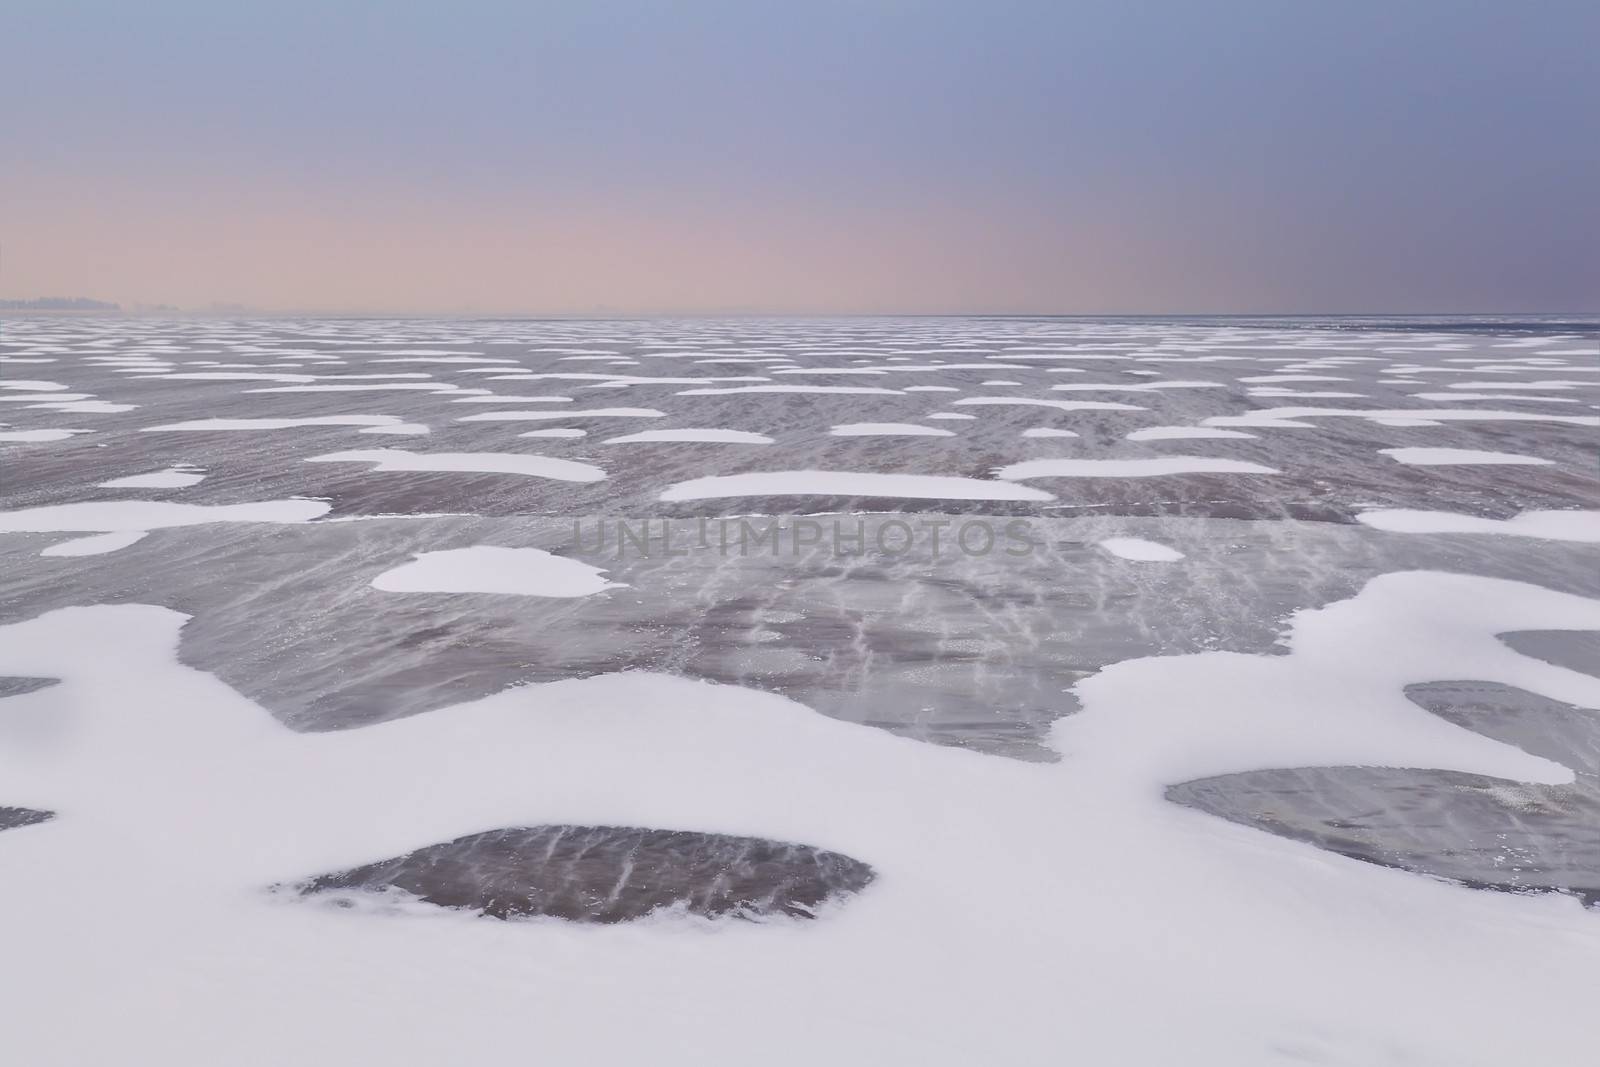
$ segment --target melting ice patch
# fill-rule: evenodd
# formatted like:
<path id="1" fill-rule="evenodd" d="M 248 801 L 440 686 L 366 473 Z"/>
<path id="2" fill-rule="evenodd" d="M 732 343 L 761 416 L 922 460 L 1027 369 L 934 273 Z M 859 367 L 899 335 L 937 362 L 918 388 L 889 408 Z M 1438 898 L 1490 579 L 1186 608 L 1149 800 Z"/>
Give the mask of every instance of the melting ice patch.
<path id="1" fill-rule="evenodd" d="M 585 597 L 620 584 L 605 581 L 604 570 L 536 548 L 513 548 L 481 545 L 461 549 L 423 552 L 411 561 L 377 575 L 370 584 L 377 589 L 393 592 L 453 593 L 483 593 L 560 598 Z"/>

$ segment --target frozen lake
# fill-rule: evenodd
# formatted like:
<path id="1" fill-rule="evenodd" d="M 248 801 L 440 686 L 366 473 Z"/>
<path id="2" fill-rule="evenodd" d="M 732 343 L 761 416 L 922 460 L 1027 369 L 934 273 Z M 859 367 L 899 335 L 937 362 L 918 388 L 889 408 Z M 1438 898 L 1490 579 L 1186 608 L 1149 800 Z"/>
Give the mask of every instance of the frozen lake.
<path id="1" fill-rule="evenodd" d="M 0 936 L 14 965 L 0 981 L 0 1017 L 31 1063 L 115 1062 L 128 1041 L 177 1059 L 247 1032 L 255 1063 L 287 1063 L 308 1033 L 327 1043 L 316 1061 L 464 1062 L 531 1028 L 555 1063 L 636 1052 L 763 1047 L 760 1062 L 814 1062 L 819 1037 L 854 1062 L 1026 1062 L 1043 1047 L 1096 1062 L 1573 1063 L 1599 972 L 1600 752 L 1600 353 L 1594 321 L 1480 319 L 197 320 L 12 319 L 0 338 Z M 105 1027 L 71 1027 L 61 1003 L 120 1004 Z M 803 1008 L 807 1037 L 770 1048 Z"/>

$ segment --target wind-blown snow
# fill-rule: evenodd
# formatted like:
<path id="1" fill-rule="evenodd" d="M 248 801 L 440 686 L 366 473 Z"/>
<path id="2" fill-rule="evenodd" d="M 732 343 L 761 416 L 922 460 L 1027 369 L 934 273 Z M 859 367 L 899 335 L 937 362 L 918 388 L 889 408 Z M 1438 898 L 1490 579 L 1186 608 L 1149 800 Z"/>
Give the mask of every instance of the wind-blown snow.
<path id="1" fill-rule="evenodd" d="M 341 415 L 297 418 L 215 418 L 194 420 L 142 428 L 145 432 L 271 430 L 316 426 L 346 426 L 393 427 L 402 424 L 402 420 L 395 416 L 379 415 Z"/>
<path id="2" fill-rule="evenodd" d="M 297 523 L 310 521 L 328 512 L 331 506 L 324 501 L 289 499 L 227 505 L 206 505 L 159 501 L 119 501 L 85 502 L 0 511 L 0 532 L 96 532 L 139 531 L 222 522 Z"/>
<path id="3" fill-rule="evenodd" d="M 1311 418 L 1332 417 L 1350 417 L 1371 419 L 1377 421 L 1406 420 L 1405 424 L 1451 421 L 1507 421 L 1563 423 L 1584 426 L 1600 426 L 1600 416 L 1568 416 L 1546 413 L 1500 411 L 1485 409 L 1371 409 L 1287 407 L 1258 410 L 1239 415 L 1207 417 L 1202 424 L 1209 426 L 1272 426 Z"/>
<path id="4" fill-rule="evenodd" d="M 309 457 L 306 462 L 345 462 L 370 463 L 374 472 L 462 472 L 514 474 L 573 482 L 597 482 L 607 477 L 603 469 L 586 463 L 543 456 L 500 453 L 418 453 L 395 449 L 344 451 Z"/>
<path id="5" fill-rule="evenodd" d="M 1555 511 L 1551 510 L 1526 511 L 1510 519 L 1500 520 L 1456 513 L 1410 509 L 1373 509 L 1358 513 L 1356 517 L 1363 524 L 1389 532 L 1424 534 L 1495 534 L 1580 542 L 1600 542 L 1600 510 Z"/>
<path id="6" fill-rule="evenodd" d="M 631 443 L 670 442 L 754 444 L 773 444 L 774 439 L 766 435 L 745 431 L 709 428 L 682 428 L 676 429 L 642 431 L 637 433 L 606 439 L 605 444 Z"/>
<path id="7" fill-rule="evenodd" d="M 515 548 L 479 545 L 461 549 L 423 552 L 409 562 L 379 574 L 371 583 L 377 589 L 392 592 L 454 593 L 484 593 L 559 598 L 572 598 L 592 595 L 616 584 L 604 580 L 604 570 L 536 548 Z"/>
<path id="8" fill-rule="evenodd" d="M 661 501 L 682 501 L 726 497 L 807 495 L 926 499 L 1044 501 L 1054 499 L 1053 495 L 1037 489 L 981 479 L 947 476 L 801 470 L 761 472 L 706 477 L 674 484 L 660 494 Z"/>
<path id="9" fill-rule="evenodd" d="M 179 466 L 144 474 L 119 478 L 99 483 L 100 488 L 134 488 L 145 489 L 184 488 L 198 484 L 204 479 L 205 475 L 192 469 Z"/>
<path id="10" fill-rule="evenodd" d="M 75 429 L 48 428 L 29 430 L 0 430 L 0 442 L 29 443 L 39 443 L 57 441 L 67 439 L 75 435 L 90 432 L 86 430 Z"/>
<path id="11" fill-rule="evenodd" d="M 484 412 L 461 417 L 457 421 L 464 422 L 533 421 L 587 418 L 651 418 L 664 417 L 665 413 L 656 409 L 623 407 L 619 408 L 589 409 L 584 410 L 498 411 Z"/>
<path id="12" fill-rule="evenodd" d="M 735 387 L 694 389 L 679 391 L 678 396 L 700 396 L 740 394 L 888 395 L 896 394 L 901 390 L 879 387 L 857 386 L 795 385 L 756 385 Z"/>
<path id="13" fill-rule="evenodd" d="M 952 401 L 952 406 L 1003 406 L 1052 408 L 1060 411 L 1121 410 L 1144 410 L 1137 405 L 1105 401 L 1072 401 L 1018 397 L 968 397 Z"/>
<path id="14" fill-rule="evenodd" d="M 1541 458 L 1510 453 L 1468 449 L 1424 447 L 1403 447 L 1378 450 L 1403 464 L 1421 466 L 1452 465 L 1550 465 L 1553 461 Z"/>
<path id="15" fill-rule="evenodd" d="M 13 380 L 0 381 L 0 389 L 28 392 L 55 392 L 68 390 L 66 385 L 51 381 L 17 379 Z"/>
<path id="16" fill-rule="evenodd" d="M 1097 543 L 1110 554 L 1126 560 L 1144 562 L 1171 562 L 1183 559 L 1184 553 L 1165 545 L 1144 539 L 1129 537 L 1115 537 L 1101 540 Z"/>
<path id="17" fill-rule="evenodd" d="M 1203 426 L 1159 426 L 1139 429 L 1128 434 L 1126 440 L 1136 441 L 1196 439 L 1255 439 L 1257 435 L 1239 431 Z"/>
<path id="18" fill-rule="evenodd" d="M 1251 462 L 1213 457 L 1174 456 L 1168 457 L 1133 459 L 1082 459 L 1070 458 L 1029 460 L 1001 467 L 996 472 L 996 477 L 1011 480 L 1045 477 L 1118 478 L 1131 477 L 1151 477 L 1199 473 L 1278 474 L 1275 469 Z"/>
<path id="19" fill-rule="evenodd" d="M 829 432 L 831 436 L 847 437 L 864 436 L 915 436 L 948 437 L 956 436 L 953 431 L 918 424 L 896 423 L 851 423 L 832 426 Z"/>
<path id="20" fill-rule="evenodd" d="M 76 557 L 105 554 L 128 547 L 149 535 L 147 530 L 131 530 L 98 534 L 73 539 L 48 546 L 40 551 L 39 555 L 46 557 Z"/>

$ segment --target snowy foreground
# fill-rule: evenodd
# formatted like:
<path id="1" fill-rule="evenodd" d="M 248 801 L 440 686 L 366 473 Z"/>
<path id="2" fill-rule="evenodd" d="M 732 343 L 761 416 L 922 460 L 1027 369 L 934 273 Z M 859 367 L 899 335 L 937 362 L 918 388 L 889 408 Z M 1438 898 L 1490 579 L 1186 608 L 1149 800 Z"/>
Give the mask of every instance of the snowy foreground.
<path id="1" fill-rule="evenodd" d="M 0 360 L 0 1043 L 16 1064 L 686 1063 L 794 1064 L 1577 1064 L 1592 1056 L 1599 966 L 1600 840 L 1600 352 L 1586 323 L 1215 323 L 935 320 L 808 322 L 181 322 L 61 318 L 6 323 Z"/>

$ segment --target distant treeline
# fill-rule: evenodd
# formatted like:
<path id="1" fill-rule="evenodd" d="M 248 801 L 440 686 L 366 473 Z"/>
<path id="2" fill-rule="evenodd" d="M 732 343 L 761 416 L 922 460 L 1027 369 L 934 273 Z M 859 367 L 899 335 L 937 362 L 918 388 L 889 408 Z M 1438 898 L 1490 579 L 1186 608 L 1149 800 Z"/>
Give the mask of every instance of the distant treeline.
<path id="1" fill-rule="evenodd" d="M 0 310 L 75 311 L 120 311 L 120 304 L 79 297 L 68 298 L 56 297 L 48 297 L 30 300 L 0 299 Z"/>

